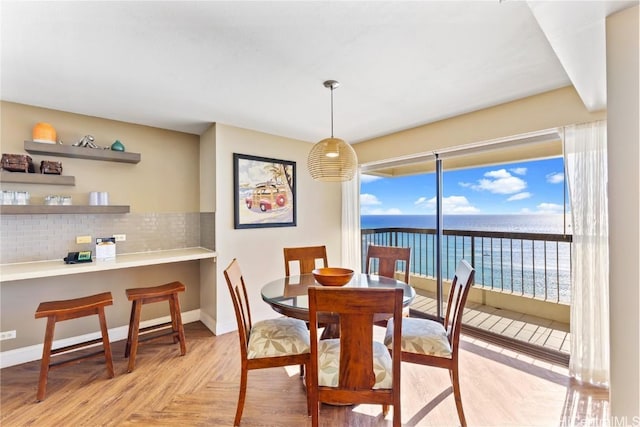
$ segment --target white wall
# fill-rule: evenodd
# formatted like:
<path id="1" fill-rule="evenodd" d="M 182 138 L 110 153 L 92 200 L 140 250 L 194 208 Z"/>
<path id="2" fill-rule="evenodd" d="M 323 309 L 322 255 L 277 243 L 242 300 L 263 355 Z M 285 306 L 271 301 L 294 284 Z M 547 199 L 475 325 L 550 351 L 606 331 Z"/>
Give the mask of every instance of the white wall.
<path id="1" fill-rule="evenodd" d="M 640 8 L 636 6 L 608 17 L 606 25 L 607 31 L 608 164 L 609 178 L 610 284 L 611 396 L 611 414 L 616 421 L 636 425 L 640 424 L 640 361 L 639 357 L 640 341 L 640 252 L 639 248 L 640 188 L 639 172 L 640 167 L 639 132 L 639 18 Z"/>
<path id="2" fill-rule="evenodd" d="M 216 212 L 217 294 L 216 333 L 221 334 L 238 328 L 223 272 L 233 258 L 237 258 L 244 275 L 249 295 L 253 321 L 280 316 L 261 300 L 260 289 L 264 284 L 284 275 L 283 247 L 294 246 L 327 245 L 329 265 L 339 266 L 341 261 L 341 187 L 339 183 L 322 183 L 313 181 L 306 169 L 307 155 L 312 146 L 310 143 L 219 124 L 216 127 Z M 288 227 L 247 229 L 234 229 L 233 193 L 233 153 L 252 155 L 287 160 L 296 161 L 297 213 L 297 227 Z"/>

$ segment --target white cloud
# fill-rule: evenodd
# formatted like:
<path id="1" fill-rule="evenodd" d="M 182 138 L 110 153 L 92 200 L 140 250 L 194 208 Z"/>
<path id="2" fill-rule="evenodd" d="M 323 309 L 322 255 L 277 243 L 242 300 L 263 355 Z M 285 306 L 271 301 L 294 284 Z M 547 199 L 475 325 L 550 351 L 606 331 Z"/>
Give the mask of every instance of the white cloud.
<path id="1" fill-rule="evenodd" d="M 423 205 L 427 202 L 427 198 L 425 197 L 419 197 L 414 203 L 414 205 Z"/>
<path id="2" fill-rule="evenodd" d="M 463 182 L 459 182 L 458 184 L 463 187 L 472 187 L 473 185 L 474 184 Z"/>
<path id="3" fill-rule="evenodd" d="M 508 178 L 512 176 L 506 169 L 499 169 L 501 170 L 490 171 L 485 173 L 484 176 L 492 178 L 501 179 Z"/>
<path id="4" fill-rule="evenodd" d="M 377 176 L 362 174 L 360 176 L 360 182 L 363 184 L 371 183 L 380 179 L 382 179 L 381 177 Z"/>
<path id="5" fill-rule="evenodd" d="M 466 197 L 462 196 L 452 196 L 448 197 L 443 197 L 443 214 L 472 214 L 480 212 L 480 210 L 469 203 Z M 435 211 L 436 207 L 436 197 L 434 197 L 425 202 L 424 204 L 429 210 Z"/>
<path id="6" fill-rule="evenodd" d="M 537 205 L 537 209 L 536 213 L 545 214 L 552 214 L 563 213 L 564 210 L 563 205 L 551 203 L 542 203 Z"/>
<path id="7" fill-rule="evenodd" d="M 395 208 L 390 208 L 386 209 L 378 208 L 371 208 L 363 207 L 365 208 L 361 208 L 361 214 L 364 215 L 401 215 L 402 213 L 401 209 Z"/>
<path id="8" fill-rule="evenodd" d="M 523 192 L 515 194 L 507 199 L 507 201 L 512 201 L 523 200 L 531 197 L 532 196 L 531 193 L 527 192 Z"/>
<path id="9" fill-rule="evenodd" d="M 495 194 L 510 194 L 517 193 L 523 190 L 527 187 L 527 183 L 523 180 L 510 174 L 506 169 L 499 169 L 501 170 L 490 171 L 483 175 L 487 178 L 480 179 L 477 184 L 471 185 L 471 188 L 478 191 L 488 191 Z"/>
<path id="10" fill-rule="evenodd" d="M 517 175 L 526 175 L 527 169 L 528 168 L 521 167 L 519 168 L 514 168 L 510 169 L 510 171 Z"/>
<path id="11" fill-rule="evenodd" d="M 383 203 L 374 195 L 372 194 L 362 193 L 360 196 L 360 203 L 362 206 L 379 205 Z"/>
<path id="12" fill-rule="evenodd" d="M 564 180 L 564 173 L 560 172 L 555 172 L 546 175 L 546 180 L 548 183 L 555 184 L 562 183 Z"/>

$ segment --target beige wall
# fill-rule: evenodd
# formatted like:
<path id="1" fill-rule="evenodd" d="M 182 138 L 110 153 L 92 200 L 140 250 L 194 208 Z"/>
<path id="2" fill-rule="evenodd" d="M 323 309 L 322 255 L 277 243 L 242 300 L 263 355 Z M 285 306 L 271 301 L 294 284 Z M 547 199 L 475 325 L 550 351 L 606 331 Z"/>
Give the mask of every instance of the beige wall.
<path id="1" fill-rule="evenodd" d="M 216 169 L 217 160 L 216 157 L 216 124 L 214 123 L 200 136 L 200 156 L 199 160 L 200 180 L 200 206 L 201 212 L 215 212 L 216 208 Z M 213 263 L 201 263 L 200 268 L 201 283 L 200 290 L 200 320 L 212 331 L 216 332 L 217 303 L 218 305 L 217 290 L 218 286 L 217 277 L 217 271 L 220 266 L 216 259 Z M 219 283 L 224 286 L 224 282 Z"/>
<path id="2" fill-rule="evenodd" d="M 339 183 L 322 183 L 313 181 L 306 169 L 306 161 L 311 145 L 304 142 L 219 124 L 216 124 L 215 152 L 216 166 L 216 247 L 218 255 L 216 333 L 222 333 L 237 329 L 235 318 L 223 272 L 234 257 L 238 259 L 246 281 L 254 321 L 278 315 L 260 298 L 260 288 L 267 282 L 284 275 L 283 247 L 294 246 L 327 245 L 329 265 L 340 265 L 341 249 L 340 237 L 341 229 L 341 192 Z M 297 193 L 297 227 L 234 229 L 233 194 L 233 153 L 237 153 L 295 161 L 296 165 Z"/>
<path id="3" fill-rule="evenodd" d="M 116 139 L 122 140 L 128 151 L 141 153 L 141 163 L 132 164 L 31 155 L 37 165 L 42 158 L 62 161 L 64 175 L 74 175 L 76 180 L 76 186 L 60 186 L 21 184 L 2 184 L 2 189 L 30 191 L 33 203 L 42 203 L 42 196 L 49 194 L 71 195 L 75 204 L 88 204 L 88 192 L 94 190 L 109 191 L 111 204 L 131 205 L 131 213 L 122 216 L 129 218 L 137 215 L 199 212 L 199 136 L 2 101 L 1 116 L 0 149 L 2 153 L 24 153 L 23 140 L 30 140 L 33 125 L 39 121 L 49 122 L 57 129 L 58 135 L 68 145 L 86 134 L 94 135 L 98 145 L 109 145 Z M 5 282 L 0 284 L 0 327 L 2 331 L 17 330 L 17 338 L 0 342 L 0 352 L 43 343 L 45 320 L 33 318 L 38 302 L 78 297 L 98 292 L 111 291 L 114 298 L 114 305 L 106 309 L 108 327 L 113 328 L 128 325 L 130 305 L 123 292 L 127 288 L 157 285 L 178 279 L 187 285 L 187 291 L 181 295 L 182 311 L 198 310 L 200 304 L 200 270 L 198 261 L 40 279 Z M 15 217 L 19 227 L 44 229 L 42 239 L 61 239 L 60 230 L 51 219 L 54 215 L 9 215 L 2 218 Z M 65 322 L 56 328 L 56 339 L 67 338 L 99 330 L 98 324 L 91 319 Z M 143 309 L 143 320 L 168 315 L 168 304 L 155 304 Z M 85 215 L 89 221 L 103 225 L 123 221 L 118 215 Z M 2 230 L 3 238 L 11 236 L 12 243 L 3 240 L 2 244 L 16 244 L 21 233 Z M 67 250 L 92 249 L 70 246 L 63 251 L 57 252 L 53 258 L 63 257 Z M 133 244 L 133 234 L 122 245 Z M 75 215 L 55 215 L 64 219 L 71 219 Z M 114 232 L 119 229 L 115 226 L 104 228 Z"/>
<path id="4" fill-rule="evenodd" d="M 199 169 L 200 173 L 200 212 L 215 212 L 216 208 L 216 155 L 215 151 L 216 147 L 215 143 L 216 139 L 216 125 L 212 124 L 200 137 Z"/>
<path id="5" fill-rule="evenodd" d="M 639 228 L 640 208 L 640 180 L 639 89 L 639 19 L 640 9 L 637 5 L 607 18 L 607 88 L 608 110 L 608 165 L 609 179 L 610 269 L 611 415 L 631 425 L 640 424 L 640 294 L 639 290 L 640 264 Z"/>
<path id="6" fill-rule="evenodd" d="M 75 204 L 88 204 L 89 191 L 109 191 L 110 204 L 131 205 L 131 212 L 199 212 L 199 136 L 110 120 L 7 102 L 1 102 L 1 113 L 0 149 L 2 153 L 25 154 L 23 140 L 31 140 L 33 126 L 39 121 L 51 123 L 56 129 L 58 136 L 68 146 L 87 134 L 93 135 L 98 146 L 108 146 L 118 139 L 125 145 L 127 151 L 141 153 L 141 161 L 137 164 L 131 164 L 39 155 L 30 155 L 38 166 L 41 160 L 62 161 L 63 174 L 75 176 L 75 187 L 42 185 L 28 185 L 33 201 L 42 203 L 43 196 L 50 194 L 71 195 Z M 3 184 L 3 189 L 17 190 L 26 188 L 24 184 Z"/>
<path id="7" fill-rule="evenodd" d="M 419 153 L 423 153 L 442 148 L 474 143 L 562 126 L 574 123 L 586 122 L 606 118 L 606 112 L 588 113 L 572 86 L 564 88 L 460 116 L 363 142 L 354 145 L 360 164 Z M 459 164 L 452 162 L 447 167 L 464 167 L 464 160 Z M 495 159 L 495 153 L 490 153 L 495 161 L 505 161 L 509 159 Z"/>

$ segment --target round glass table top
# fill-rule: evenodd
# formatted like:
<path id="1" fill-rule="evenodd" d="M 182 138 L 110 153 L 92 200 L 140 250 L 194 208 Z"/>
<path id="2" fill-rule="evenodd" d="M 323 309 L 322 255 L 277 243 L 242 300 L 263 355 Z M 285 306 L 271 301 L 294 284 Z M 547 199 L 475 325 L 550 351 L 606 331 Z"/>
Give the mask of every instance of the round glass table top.
<path id="1" fill-rule="evenodd" d="M 308 298 L 307 291 L 309 286 L 322 286 L 315 279 L 311 273 L 301 275 L 285 277 L 274 280 L 264 285 L 261 291 L 262 299 L 273 307 L 273 309 L 286 315 L 298 317 L 295 313 L 308 312 Z M 355 273 L 350 281 L 342 287 L 369 288 L 378 288 L 401 287 L 404 293 L 403 304 L 404 307 L 408 306 L 415 297 L 415 290 L 408 284 L 399 280 L 394 279 L 381 276 L 361 273 Z"/>

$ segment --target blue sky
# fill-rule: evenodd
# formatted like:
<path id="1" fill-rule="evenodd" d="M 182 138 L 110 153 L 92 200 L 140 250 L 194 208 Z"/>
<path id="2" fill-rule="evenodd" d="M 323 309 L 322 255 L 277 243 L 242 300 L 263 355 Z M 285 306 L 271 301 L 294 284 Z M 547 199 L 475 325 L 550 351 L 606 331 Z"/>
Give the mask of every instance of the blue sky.
<path id="1" fill-rule="evenodd" d="M 548 159 L 449 171 L 444 173 L 443 181 L 443 196 L 444 214 L 546 214 L 563 212 L 564 168 L 562 157 Z M 393 178 L 381 178 L 365 175 L 361 176 L 361 215 L 410 215 L 435 213 L 435 173 Z"/>

